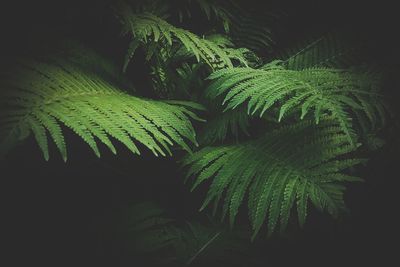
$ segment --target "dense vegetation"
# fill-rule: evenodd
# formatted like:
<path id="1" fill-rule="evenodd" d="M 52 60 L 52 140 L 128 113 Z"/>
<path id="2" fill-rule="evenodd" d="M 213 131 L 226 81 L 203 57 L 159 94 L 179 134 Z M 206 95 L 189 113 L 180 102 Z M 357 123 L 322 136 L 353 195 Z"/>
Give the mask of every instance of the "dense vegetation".
<path id="1" fill-rule="evenodd" d="M 93 160 L 86 154 L 79 160 L 110 167 L 115 176 L 128 175 L 137 180 L 132 195 L 145 189 L 151 168 L 161 168 L 166 161 L 173 166 L 174 172 L 161 174 L 167 189 L 154 189 L 155 195 L 160 191 L 173 201 L 160 200 L 160 196 L 152 197 L 147 194 L 128 198 L 112 220 L 109 234 L 122 242 L 124 261 L 131 264 L 142 262 L 148 266 L 265 266 L 259 252 L 271 238 L 281 238 L 308 224 L 308 214 L 317 211 L 342 219 L 349 212 L 345 203 L 345 189 L 354 182 L 362 182 L 369 158 L 379 155 L 387 142 L 391 143 L 397 126 L 395 113 L 385 90 L 389 65 L 376 60 L 375 48 L 362 33 L 355 36 L 351 30 L 332 24 L 297 33 L 290 24 L 292 14 L 274 3 L 262 8 L 239 1 L 182 0 L 178 1 L 158 1 L 145 0 L 98 4 L 91 14 L 105 16 L 96 33 L 106 30 L 106 43 L 100 45 L 95 37 L 87 37 L 87 33 L 46 36 L 43 42 L 32 43 L 24 52 L 10 55 L 2 71 L 0 107 L 0 156 L 3 162 L 13 162 L 13 155 L 25 152 L 24 146 L 34 139 L 48 164 L 60 159 L 54 155 L 58 149 L 62 160 L 68 163 L 77 153 L 66 151 L 85 142 L 98 158 L 105 153 L 105 159 Z M 185 213 L 173 205 L 186 202 Z M 118 161 L 133 167 L 127 173 Z M 191 190 L 193 193 L 176 194 L 180 190 Z M 183 189 L 172 189 L 178 183 L 184 185 Z M 107 149 L 117 156 L 112 161 Z M 167 157 L 157 161 L 153 157 Z"/>

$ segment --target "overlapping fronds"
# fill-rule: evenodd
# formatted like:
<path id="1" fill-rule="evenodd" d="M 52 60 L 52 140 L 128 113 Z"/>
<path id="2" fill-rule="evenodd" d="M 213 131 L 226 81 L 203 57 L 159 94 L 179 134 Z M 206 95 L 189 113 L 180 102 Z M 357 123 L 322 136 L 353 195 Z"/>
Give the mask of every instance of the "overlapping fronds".
<path id="1" fill-rule="evenodd" d="M 208 68 L 204 68 L 204 62 L 193 62 L 195 56 L 192 52 L 182 45 L 171 50 L 162 46 L 155 52 L 152 46 L 145 48 L 147 53 L 152 55 L 146 59 L 152 58 L 151 75 L 154 89 L 159 97 L 167 98 L 172 95 L 186 97 L 190 96 L 188 89 L 193 94 L 196 88 L 204 88 L 204 79 L 209 73 Z M 235 48 L 234 45 L 227 36 L 218 34 L 213 34 L 205 37 L 205 39 L 212 42 L 219 47 L 220 47 L 235 66 L 258 66 L 261 60 L 252 52 L 245 48 Z M 220 65 L 216 61 L 213 68 L 224 68 L 224 64 Z M 186 62 L 192 62 L 190 65 Z M 125 64 L 124 69 L 127 68 Z"/>
<path id="2" fill-rule="evenodd" d="M 375 103 L 379 101 L 379 96 L 376 92 L 379 84 L 379 78 L 373 73 L 320 68 L 316 69 L 308 69 L 300 71 L 287 70 L 273 64 L 273 67 L 264 69 L 238 68 L 226 69 L 215 72 L 209 77 L 213 81 L 208 89 L 209 94 L 212 98 L 225 93 L 223 104 L 226 104 L 226 109 L 233 109 L 247 102 L 248 113 L 253 113 L 260 111 L 260 116 L 276 103 L 280 104 L 279 121 L 290 112 L 300 110 L 302 119 L 312 110 L 317 124 L 323 114 L 329 113 L 337 119 L 351 144 L 354 144 L 356 137 L 352 125 L 352 116 L 348 113 L 354 110 L 362 111 L 372 121 L 376 121 L 377 107 Z"/>
<path id="3" fill-rule="evenodd" d="M 92 51 L 62 41 L 67 51 L 28 49 L 35 58 L 12 60 L 13 66 L 6 64 L 0 82 L 0 159 L 15 145 L 32 135 L 47 161 L 53 147 L 59 150 L 63 159 L 67 160 L 66 132 L 78 135 L 99 157 L 105 147 L 116 154 L 116 140 L 137 155 L 145 148 L 157 156 L 171 155 L 174 145 L 190 153 L 182 161 L 193 190 L 201 186 L 208 191 L 200 211 L 214 203 L 213 217 L 218 210 L 233 227 L 242 208 L 247 209 L 254 239 L 265 226 L 271 235 L 279 228 L 285 230 L 294 211 L 301 226 L 305 223 L 310 205 L 335 217 L 346 209 L 343 198 L 346 182 L 362 181 L 354 175 L 356 165 L 365 162 L 355 155 L 362 143 L 361 153 L 381 147 L 384 142 L 377 133 L 383 128 L 387 111 L 380 93 L 381 73 L 372 69 L 365 56 L 362 63 L 355 54 L 364 52 L 356 38 L 335 33 L 305 40 L 277 54 L 275 41 L 293 44 L 291 36 L 274 35 L 281 14 L 272 8 L 259 8 L 244 1 L 226 0 L 124 0 L 115 5 L 113 11 L 121 23 L 122 33 L 129 42 L 122 70 Z M 135 261 L 144 260 L 156 266 L 255 266 L 243 245 L 247 243 L 221 225 L 212 221 L 188 222 L 174 218 L 152 204 L 146 203 L 132 208 L 123 235 L 133 247 Z M 192 154 L 192 146 L 198 146 L 192 120 L 203 121 L 194 112 L 200 110 L 209 116 L 207 123 L 197 125 L 201 148 Z M 112 53 L 113 46 L 102 42 L 108 35 L 99 38 L 94 30 L 94 39 L 84 38 L 100 50 Z M 162 100 L 150 100 L 135 95 L 134 79 L 148 84 L 146 94 Z M 125 76 L 127 67 L 138 49 L 135 63 Z M 47 57 L 40 57 L 40 51 L 46 51 Z"/>
<path id="4" fill-rule="evenodd" d="M 192 189 L 207 181 L 211 180 L 211 184 L 201 210 L 214 200 L 216 205 L 222 202 L 223 217 L 229 214 L 229 220 L 232 225 L 247 193 L 249 216 L 253 229 L 253 239 L 257 234 L 262 226 L 267 219 L 269 233 L 273 232 L 279 223 L 283 230 L 287 225 L 292 207 L 296 204 L 299 223 L 303 225 L 306 219 L 309 199 L 318 209 L 328 211 L 331 215 L 336 216 L 344 209 L 343 197 L 344 187 L 340 182 L 347 181 L 359 181 L 360 179 L 346 174 L 342 171 L 363 161 L 359 159 L 344 159 L 344 155 L 353 151 L 354 147 L 349 145 L 346 137 L 341 131 L 341 127 L 332 118 L 325 118 L 318 126 L 311 121 L 303 121 L 274 131 L 256 140 L 241 144 L 217 147 L 207 147 L 186 158 L 182 164 L 190 166 L 186 177 L 195 177 Z"/>
<path id="5" fill-rule="evenodd" d="M 282 15 L 278 12 L 273 12 L 268 8 L 254 12 L 254 10 L 250 11 L 246 3 L 240 1 L 230 0 L 219 1 L 211 0 L 197 0 L 191 1 L 197 4 L 209 20 L 215 19 L 216 20 L 223 25 L 225 33 L 232 37 L 236 45 L 247 48 L 265 55 L 266 53 L 271 52 L 275 44 L 274 35 L 272 29 L 274 22 Z"/>
<path id="6" fill-rule="evenodd" d="M 163 19 L 147 12 L 139 13 L 134 13 L 128 5 L 123 5 L 117 9 L 118 15 L 123 25 L 123 33 L 126 34 L 128 33 L 132 35 L 132 41 L 130 45 L 126 61 L 129 61 L 134 54 L 138 46 L 142 43 L 147 43 L 151 41 L 156 43 L 162 40 L 166 41 L 167 44 L 171 46 L 174 42 L 178 42 L 194 54 L 198 61 L 203 61 L 213 68 L 216 66 L 221 66 L 233 67 L 232 63 L 226 52 L 213 42 L 199 37 L 195 34 L 187 30 L 173 26 Z"/>
<path id="7" fill-rule="evenodd" d="M 126 219 L 128 230 L 124 235 L 127 240 L 130 252 L 135 255 L 135 259 L 141 259 L 148 266 L 187 266 L 202 266 L 219 264 L 219 266 L 241 266 L 245 262 L 249 262 L 249 258 L 248 243 L 244 237 L 237 232 L 229 232 L 219 225 L 213 224 L 212 222 L 204 223 L 184 221 L 182 222 L 173 218 L 164 210 L 151 202 L 144 202 L 135 205 L 129 208 L 126 213 Z"/>
<path id="8" fill-rule="evenodd" d="M 240 110 L 231 110 L 215 115 L 209 120 L 208 120 L 199 136 L 199 143 L 203 145 L 206 144 L 212 144 L 216 142 L 221 142 L 225 140 L 228 136 L 232 136 L 233 138 L 237 139 L 240 133 L 245 133 L 243 134 L 249 135 L 248 130 L 250 123 L 250 118 L 246 112 L 247 111 L 243 108 Z"/>
<path id="9" fill-rule="evenodd" d="M 217 34 L 213 34 L 206 37 L 206 38 L 222 48 L 226 53 L 231 60 L 231 61 L 235 61 L 239 63 L 234 66 L 257 66 L 261 63 L 261 59 L 252 51 L 246 48 L 237 48 L 230 38 L 226 35 Z"/>
<path id="10" fill-rule="evenodd" d="M 214 1 L 216 0 L 190 0 L 191 5 L 190 5 L 183 11 L 179 11 L 180 21 L 184 17 L 192 17 L 191 10 L 199 10 L 204 13 L 208 20 L 218 22 L 215 24 L 221 24 L 225 33 L 230 35 L 238 46 L 250 49 L 261 54 L 265 54 L 272 51 L 275 44 L 274 35 L 272 29 L 275 20 L 282 15 L 277 12 L 273 12 L 268 8 L 254 12 L 254 10 L 250 11 L 246 3 L 240 1 L 230 0 Z"/>
<path id="11" fill-rule="evenodd" d="M 262 55 L 267 55 L 274 50 L 276 43 L 274 32 L 274 25 L 277 19 L 283 15 L 281 13 L 268 8 L 262 10 L 252 11 L 247 10 L 245 2 L 235 1 L 229 1 L 229 5 L 230 25 L 230 35 L 238 46 L 245 47 Z"/>
<path id="12" fill-rule="evenodd" d="M 261 64 L 260 58 L 253 52 L 246 48 L 236 48 L 229 37 L 225 35 L 217 34 L 212 34 L 204 37 L 205 39 L 212 42 L 220 48 L 227 56 L 230 60 L 234 66 L 257 66 Z M 175 55 L 174 54 L 175 59 L 181 59 L 179 60 L 187 59 L 194 56 L 193 51 L 189 50 L 188 51 L 186 47 L 182 47 L 177 51 Z M 224 68 L 225 65 L 220 65 L 214 64 L 214 68 L 216 69 L 220 68 Z"/>
<path id="13" fill-rule="evenodd" d="M 122 143 L 134 153 L 140 154 L 137 144 L 140 143 L 149 149 L 156 155 L 170 153 L 170 147 L 175 143 L 190 152 L 188 142 L 196 144 L 195 133 L 189 118 L 197 117 L 189 109 L 182 105 L 175 105 L 157 101 L 143 99 L 129 95 L 101 77 L 74 64 L 60 60 L 48 63 L 32 60 L 26 60 L 21 62 L 10 73 L 2 86 L 0 127 L 1 131 L 1 151 L 4 152 L 17 141 L 24 138 L 32 132 L 46 159 L 49 159 L 48 144 L 48 133 L 61 152 L 63 159 L 67 160 L 67 152 L 61 124 L 65 125 L 78 135 L 92 148 L 96 155 L 100 156 L 97 140 L 104 144 L 115 154 L 115 149 L 109 137 L 116 139 Z"/>

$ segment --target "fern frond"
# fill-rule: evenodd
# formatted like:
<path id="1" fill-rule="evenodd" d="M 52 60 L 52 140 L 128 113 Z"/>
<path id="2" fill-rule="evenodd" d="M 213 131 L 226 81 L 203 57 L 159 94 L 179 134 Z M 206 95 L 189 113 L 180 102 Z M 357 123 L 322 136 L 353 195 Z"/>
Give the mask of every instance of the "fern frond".
<path id="1" fill-rule="evenodd" d="M 258 66 L 261 64 L 261 60 L 255 53 L 250 50 L 246 48 L 235 48 L 235 46 L 232 42 L 227 36 L 219 34 L 213 34 L 205 36 L 205 39 L 212 42 L 220 48 L 224 52 L 231 62 L 232 62 L 233 66 L 241 66 L 245 67 L 252 66 Z M 181 47 L 174 55 L 175 61 L 182 60 L 187 60 L 196 55 L 192 51 L 188 50 L 184 47 Z M 223 68 L 225 66 L 222 64 L 214 64 L 214 68 L 217 69 Z"/>
<path id="2" fill-rule="evenodd" d="M 133 40 L 136 39 L 143 43 L 148 43 L 149 41 L 158 42 L 161 40 L 165 40 L 170 46 L 174 43 L 178 42 L 184 46 L 187 50 L 192 52 L 198 61 L 203 61 L 211 67 L 221 66 L 232 67 L 232 63 L 226 52 L 213 42 L 199 37 L 193 33 L 187 30 L 173 26 L 163 19 L 147 12 L 139 13 L 134 13 L 128 5 L 123 5 L 116 10 L 123 25 L 123 32 L 131 34 Z M 134 45 L 130 45 L 129 52 L 127 58 L 131 58 Z"/>
<path id="3" fill-rule="evenodd" d="M 366 109 L 362 106 L 369 106 L 373 103 L 379 102 L 379 95 L 371 91 L 379 82 L 379 78 L 371 73 L 330 69 L 308 69 L 300 71 L 287 70 L 275 65 L 265 69 L 237 68 L 220 70 L 210 75 L 209 79 L 213 80 L 208 89 L 208 95 L 213 98 L 223 94 L 226 95 L 222 104 L 226 104 L 226 110 L 235 108 L 247 102 L 248 114 L 260 112 L 260 116 L 277 103 L 281 104 L 280 108 L 279 121 L 291 111 L 301 111 L 300 119 L 302 119 L 313 109 L 315 120 L 317 124 L 323 114 L 328 113 L 334 116 L 340 123 L 342 129 L 346 134 L 350 143 L 354 144 L 356 140 L 352 124 L 352 118 L 348 112 L 355 110 L 371 114 L 370 108 Z"/>
<path id="4" fill-rule="evenodd" d="M 248 5 L 241 3 L 238 1 L 229 1 L 228 6 L 230 18 L 230 35 L 235 43 L 240 47 L 245 47 L 261 55 L 266 55 L 273 51 L 276 43 L 273 30 L 273 26 L 277 18 L 281 16 L 280 12 L 271 11 L 270 9 L 263 9 L 256 12 L 248 10 Z"/>
<path id="5" fill-rule="evenodd" d="M 226 138 L 230 133 L 236 140 L 239 135 L 239 133 L 243 132 L 247 135 L 249 134 L 247 130 L 250 124 L 250 119 L 245 110 L 241 109 L 242 110 L 230 110 L 217 115 L 207 122 L 203 130 L 199 135 L 199 144 L 212 144 L 216 142 L 220 142 L 226 139 Z"/>
<path id="6" fill-rule="evenodd" d="M 115 149 L 109 137 L 116 139 L 122 143 L 134 153 L 140 154 L 137 144 L 140 143 L 149 149 L 156 155 L 170 153 L 170 147 L 175 143 L 190 152 L 189 142 L 196 144 L 195 133 L 189 119 L 197 117 L 184 106 L 179 104 L 175 105 L 131 96 L 98 75 L 72 63 L 60 60 L 55 62 L 46 63 L 33 60 L 21 61 L 9 77 L 1 86 L 4 90 L 1 99 L 2 114 L 6 114 L 1 120 L 0 125 L 2 130 L 1 149 L 2 153 L 15 141 L 25 138 L 28 132 L 32 131 L 46 159 L 48 159 L 48 133 L 58 148 L 64 160 L 68 158 L 61 124 L 65 125 L 78 135 L 90 146 L 97 156 L 101 156 L 97 144 L 97 139 L 115 153 Z"/>
<path id="7" fill-rule="evenodd" d="M 306 217 L 309 200 L 319 209 L 328 211 L 331 215 L 336 216 L 344 207 L 342 196 L 344 189 L 339 183 L 345 181 L 356 181 L 360 179 L 345 175 L 341 171 L 363 161 L 358 159 L 341 159 L 347 154 L 353 151 L 354 147 L 348 145 L 346 136 L 342 133 L 340 125 L 333 118 L 326 118 L 316 125 L 310 121 L 303 121 L 274 131 L 256 140 L 237 145 L 217 147 L 207 147 L 186 158 L 182 163 L 186 166 L 191 166 L 188 172 L 188 176 L 196 176 L 193 187 L 195 188 L 207 180 L 211 180 L 211 184 L 201 209 L 205 208 L 211 202 L 216 199 L 223 199 L 223 216 L 229 213 L 229 222 L 233 223 L 248 191 L 248 198 L 249 217 L 252 223 L 254 239 L 267 217 L 269 234 L 273 232 L 280 222 L 281 228 L 286 227 L 292 208 L 296 202 L 300 225 L 304 223 Z"/>

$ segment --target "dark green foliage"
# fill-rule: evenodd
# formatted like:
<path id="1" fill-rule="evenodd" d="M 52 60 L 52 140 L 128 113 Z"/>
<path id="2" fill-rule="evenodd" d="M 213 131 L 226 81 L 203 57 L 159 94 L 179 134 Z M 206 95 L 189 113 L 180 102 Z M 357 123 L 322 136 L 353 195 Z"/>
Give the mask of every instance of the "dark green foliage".
<path id="1" fill-rule="evenodd" d="M 132 36 L 132 40 L 128 50 L 128 54 L 125 63 L 125 68 L 140 43 L 146 44 L 151 41 L 156 43 L 165 41 L 171 47 L 175 42 L 179 42 L 189 51 L 195 55 L 197 61 L 203 60 L 202 61 L 213 67 L 217 64 L 221 64 L 229 67 L 233 67 L 231 60 L 226 52 L 213 42 L 199 37 L 189 31 L 175 27 L 161 18 L 149 13 L 134 13 L 129 6 L 123 5 L 118 9 L 118 13 L 124 28 L 123 31 L 124 34 L 130 33 Z M 153 47 L 156 49 L 157 45 Z"/>
<path id="2" fill-rule="evenodd" d="M 203 131 L 199 136 L 199 141 L 201 145 L 207 144 L 211 144 L 217 142 L 221 142 L 225 140 L 230 133 L 236 140 L 238 137 L 240 132 L 242 132 L 249 136 L 247 129 L 250 123 L 249 118 L 244 109 L 240 110 L 242 111 L 237 110 L 231 111 L 227 111 L 220 114 L 214 116 L 214 118 L 210 119 L 204 127 Z"/>
<path id="3" fill-rule="evenodd" d="M 273 29 L 273 24 L 282 14 L 272 12 L 268 9 L 260 11 L 259 9 L 257 13 L 245 9 L 246 5 L 243 3 L 232 1 L 233 10 L 231 16 L 231 34 L 234 41 L 239 45 L 250 49 L 258 53 L 258 54 L 267 55 L 273 51 L 276 44 Z"/>
<path id="4" fill-rule="evenodd" d="M 228 0 L 223 1 L 207 0 L 182 0 L 179 7 L 184 6 L 183 10 L 179 10 L 179 16 L 181 23 L 185 19 L 190 19 L 192 16 L 192 10 L 201 10 L 209 21 L 214 21 L 223 27 L 224 32 L 226 33 L 230 32 L 230 29 L 232 21 L 232 11 L 230 10 L 232 6 L 232 1 Z M 188 3 L 186 6 L 184 2 Z"/>
<path id="5" fill-rule="evenodd" d="M 283 63 L 287 69 L 296 70 L 301 70 L 309 68 L 318 68 L 322 67 L 335 68 L 345 68 L 360 64 L 359 51 L 362 46 L 360 42 L 356 42 L 348 37 L 342 36 L 338 33 L 329 33 L 322 36 L 318 36 L 317 38 L 310 38 L 310 40 L 302 40 L 302 42 L 288 49 L 284 52 L 277 56 L 279 59 L 283 60 Z"/>
<path id="6" fill-rule="evenodd" d="M 4 154 L 16 144 L 33 134 L 46 160 L 49 159 L 49 137 L 60 151 L 63 159 L 67 159 L 67 148 L 62 129 L 69 128 L 89 145 L 96 155 L 100 156 L 99 142 L 116 154 L 112 139 L 118 140 L 134 153 L 139 154 L 139 147 L 145 147 L 156 155 L 172 154 L 170 149 L 176 145 L 188 152 L 182 163 L 188 168 L 186 179 L 193 178 L 192 189 L 208 185 L 208 192 L 201 210 L 213 202 L 215 211 L 222 207 L 222 218 L 227 217 L 233 227 L 240 210 L 248 211 L 254 239 L 266 222 L 270 235 L 279 227 L 284 231 L 295 208 L 300 226 L 304 224 L 311 204 L 337 218 L 345 208 L 343 197 L 346 183 L 362 180 L 352 175 L 356 165 L 365 161 L 359 154 L 380 148 L 385 141 L 379 137 L 379 131 L 384 128 L 387 108 L 382 99 L 381 72 L 357 58 L 358 46 L 336 32 L 316 38 L 307 38 L 288 48 L 278 48 L 283 52 L 272 54 L 279 42 L 274 37 L 275 22 L 279 17 L 269 10 L 250 10 L 245 2 L 200 0 L 160 1 L 143 0 L 117 3 L 111 9 L 125 38 L 120 40 L 128 52 L 117 56 L 121 66 L 116 66 L 89 49 L 66 43 L 68 48 L 51 56 L 19 60 L 4 74 L 5 78 L 1 83 L 0 114 L 0 154 Z M 136 216 L 129 222 L 134 252 L 151 261 L 156 255 L 162 255 L 155 264 L 161 265 L 166 263 L 205 266 L 218 262 L 219 258 L 227 252 L 230 262 L 221 264 L 245 266 L 236 256 L 249 256 L 241 253 L 242 249 L 226 230 L 218 225 L 195 222 L 183 223 L 168 216 L 162 210 L 144 204 L 131 210 Z M 156 99 L 140 97 L 139 83 L 136 89 L 131 85 L 137 76 L 146 84 L 146 95 Z M 204 16 L 204 22 L 209 23 L 197 28 L 189 23 L 193 16 Z M 197 146 L 196 133 L 201 147 L 192 155 L 193 146 Z M 201 121 L 193 126 L 192 120 Z"/>
<path id="7" fill-rule="evenodd" d="M 267 54 L 273 51 L 276 43 L 274 39 L 274 34 L 272 29 L 273 24 L 282 14 L 279 12 L 271 12 L 272 9 L 266 8 L 255 13 L 245 2 L 228 0 L 223 1 L 203 0 L 196 0 L 192 2 L 197 4 L 209 20 L 218 22 L 218 23 L 223 25 L 224 32 L 231 36 L 235 43 L 240 47 L 245 47 L 257 53 L 263 54 Z"/>
<path id="8" fill-rule="evenodd" d="M 47 133 L 58 147 L 64 160 L 68 159 L 65 142 L 59 122 L 70 128 L 90 146 L 97 156 L 101 156 L 96 139 L 107 146 L 112 152 L 117 153 L 109 137 L 116 139 L 122 143 L 134 153 L 140 154 L 136 143 L 141 143 L 157 155 L 171 154 L 170 149 L 174 142 L 188 151 L 191 150 L 187 143 L 190 142 L 196 144 L 195 133 L 188 118 L 198 118 L 184 106 L 167 104 L 159 101 L 148 100 L 132 96 L 95 74 L 75 64 L 61 60 L 47 63 L 34 60 L 20 62 L 12 74 L 2 85 L 4 92 L 1 99 L 3 110 L 1 120 L 2 154 L 14 143 L 27 137 L 31 130 L 34 135 L 47 161 L 49 157 Z"/>
<path id="9" fill-rule="evenodd" d="M 234 109 L 243 103 L 247 103 L 247 110 L 250 115 L 260 111 L 260 117 L 277 102 L 280 106 L 279 121 L 293 110 L 298 111 L 302 120 L 312 109 L 317 124 L 323 114 L 329 113 L 338 120 L 342 129 L 346 134 L 351 145 L 356 142 L 356 137 L 352 126 L 350 110 L 358 110 L 364 113 L 374 124 L 377 119 L 378 110 L 382 105 L 379 101 L 379 95 L 375 92 L 379 81 L 377 76 L 372 73 L 333 69 L 315 68 L 298 71 L 287 70 L 279 66 L 274 65 L 263 69 L 240 68 L 226 69 L 215 72 L 208 78 L 214 81 L 208 88 L 209 96 L 214 98 L 225 93 L 223 104 L 227 104 L 226 109 Z"/>
<path id="10" fill-rule="evenodd" d="M 345 181 L 359 181 L 359 179 L 340 172 L 363 161 L 358 159 L 337 159 L 355 150 L 353 146 L 348 145 L 346 136 L 341 131 L 340 125 L 330 118 L 321 120 L 320 125 L 315 125 L 311 120 L 291 125 L 274 131 L 253 141 L 237 145 L 217 147 L 207 147 L 192 155 L 184 160 L 184 165 L 191 165 L 187 176 L 197 176 L 193 183 L 192 190 L 205 181 L 212 179 L 209 191 L 201 209 L 203 209 L 215 199 L 217 204 L 221 198 L 223 205 L 223 217 L 228 214 L 231 226 L 248 191 L 248 201 L 249 215 L 253 228 L 253 238 L 257 235 L 267 216 L 269 233 L 273 233 L 279 221 L 283 230 L 287 224 L 292 207 L 297 203 L 297 211 L 300 224 L 304 224 L 307 213 L 307 203 L 309 199 L 319 210 L 327 210 L 332 216 L 336 216 L 344 209 L 343 196 L 344 187 L 339 183 Z"/>
<path id="11" fill-rule="evenodd" d="M 167 212 L 151 202 L 145 202 L 129 207 L 125 213 L 126 215 L 123 229 L 128 231 L 120 233 L 127 238 L 131 253 L 134 254 L 136 259 L 144 259 L 146 263 L 151 266 L 205 266 L 209 265 L 228 266 L 242 266 L 251 262 L 255 266 L 254 260 L 251 259 L 251 252 L 249 249 L 249 242 L 243 232 L 238 231 L 232 232 L 220 225 L 216 224 L 209 220 L 204 223 L 189 221 L 182 221 L 172 218 Z"/>

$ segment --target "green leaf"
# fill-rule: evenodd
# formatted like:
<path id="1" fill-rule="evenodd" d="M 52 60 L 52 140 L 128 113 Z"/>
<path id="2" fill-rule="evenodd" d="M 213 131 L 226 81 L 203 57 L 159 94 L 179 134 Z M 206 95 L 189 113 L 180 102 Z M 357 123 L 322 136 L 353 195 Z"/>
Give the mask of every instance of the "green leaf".
<path id="1" fill-rule="evenodd" d="M 47 161 L 48 156 L 47 132 L 55 143 L 65 161 L 68 158 L 61 123 L 70 129 L 79 136 L 90 146 L 97 156 L 100 156 L 98 141 L 106 145 L 115 154 L 115 148 L 108 137 L 112 137 L 122 143 L 134 153 L 139 154 L 138 142 L 149 149 L 156 155 L 163 155 L 170 154 L 170 145 L 177 144 L 186 150 L 191 151 L 188 142 L 196 144 L 195 133 L 189 118 L 199 119 L 193 112 L 189 111 L 187 107 L 201 108 L 198 104 L 192 103 L 177 102 L 169 104 L 161 101 L 148 100 L 129 95 L 97 74 L 89 71 L 73 63 L 66 62 L 61 60 L 47 63 L 31 60 L 20 62 L 15 68 L 14 77 L 9 77 L 1 86 L 7 90 L 1 95 L 5 113 L 9 119 L 5 118 L 6 123 L 1 124 L 1 132 L 6 132 L 5 136 L 17 134 L 17 129 L 31 129 Z M 6 137 L 1 142 L 11 142 Z"/>

